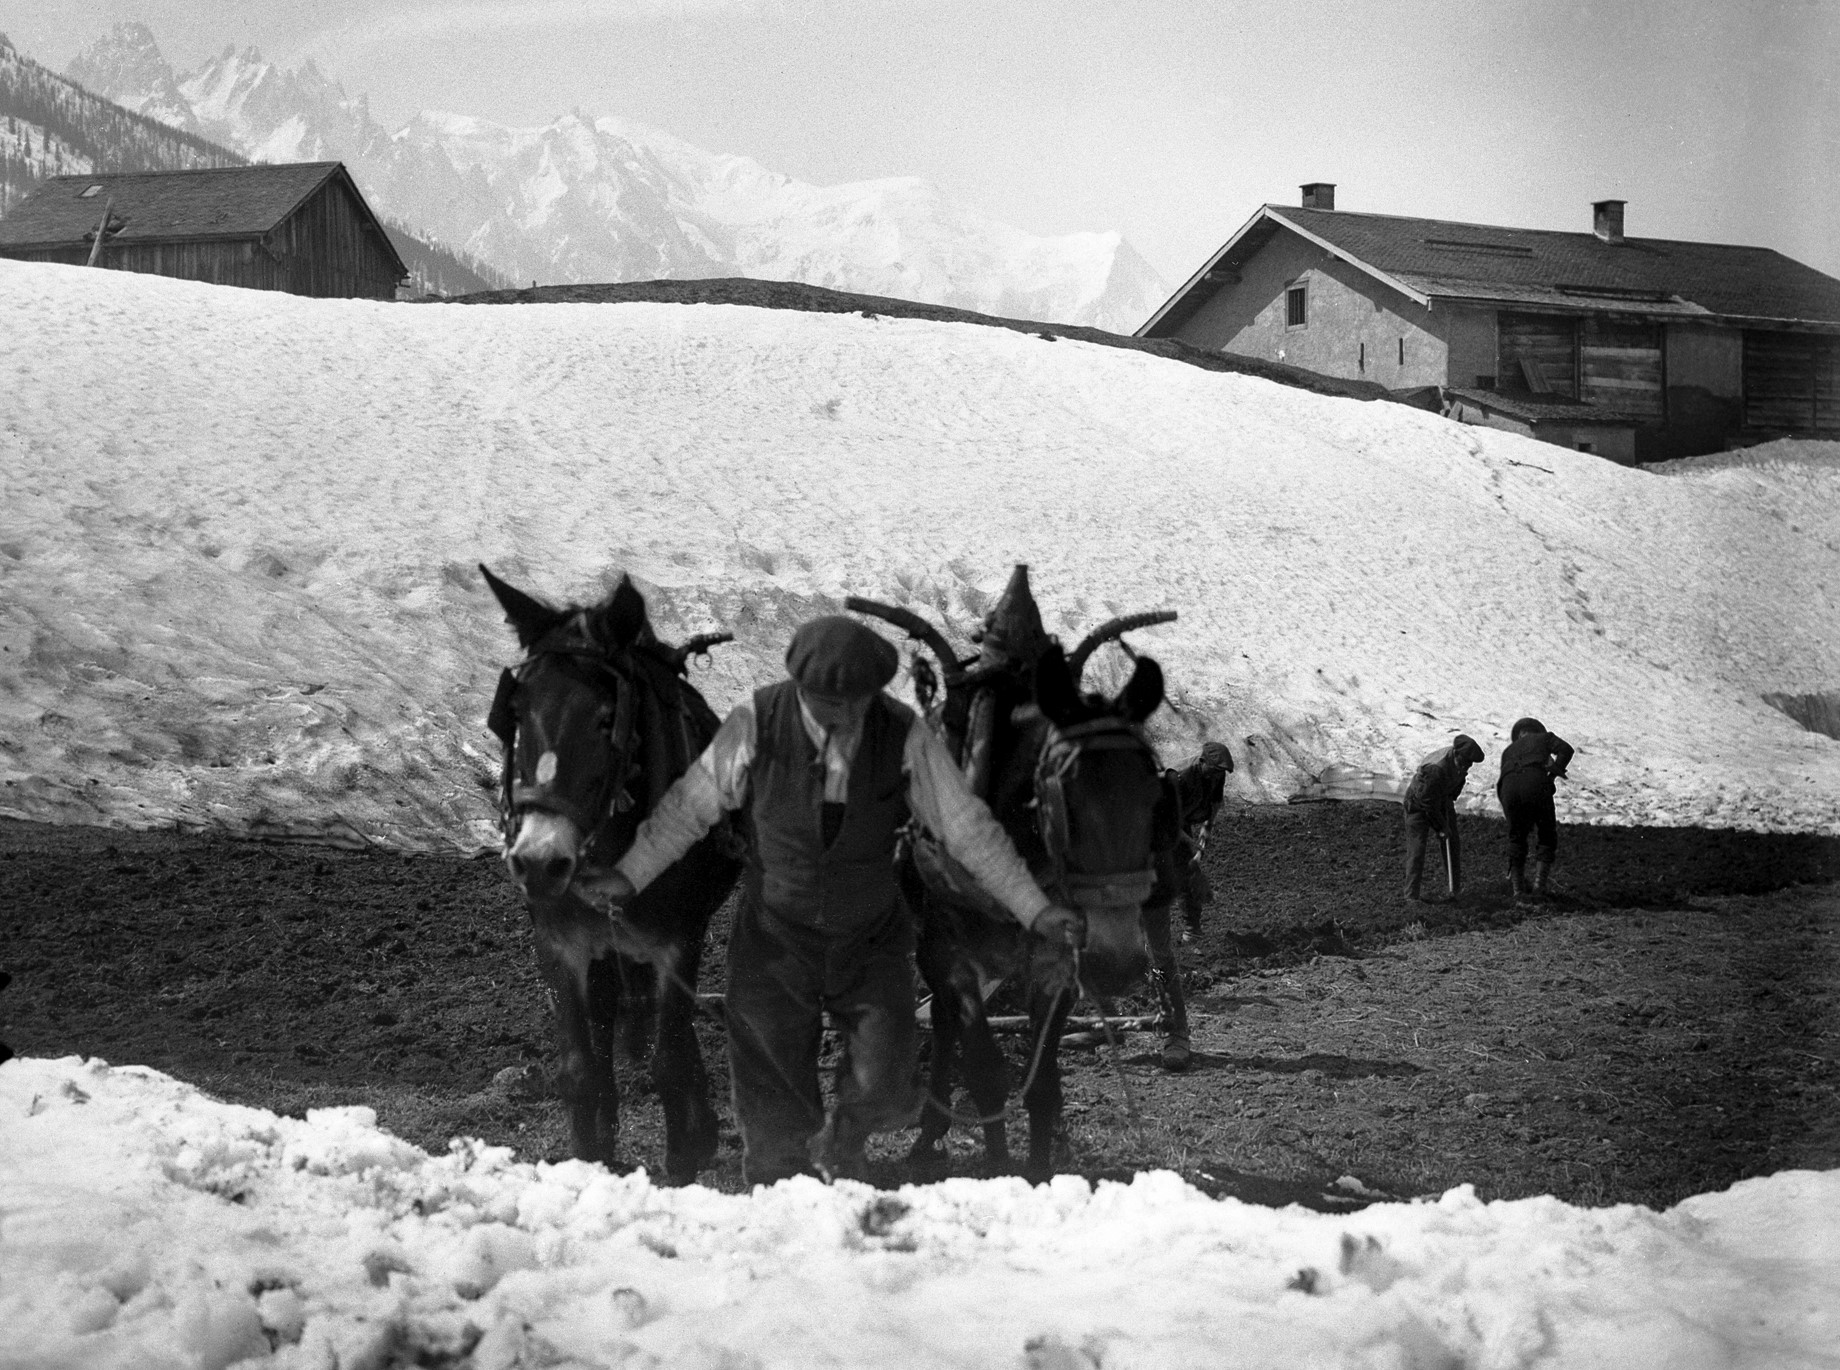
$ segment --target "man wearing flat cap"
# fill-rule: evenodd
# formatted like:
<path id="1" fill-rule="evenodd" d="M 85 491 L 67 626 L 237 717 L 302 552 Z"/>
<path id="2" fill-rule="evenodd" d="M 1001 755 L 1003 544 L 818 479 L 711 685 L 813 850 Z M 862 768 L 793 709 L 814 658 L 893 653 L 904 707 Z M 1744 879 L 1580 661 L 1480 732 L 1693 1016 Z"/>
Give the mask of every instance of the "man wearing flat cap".
<path id="1" fill-rule="evenodd" d="M 1457 734 L 1450 745 L 1424 757 L 1404 792 L 1404 819 L 1407 843 L 1407 879 L 1405 898 L 1416 901 L 1421 899 L 1421 885 L 1428 833 L 1437 832 L 1445 853 L 1449 892 L 1454 899 L 1461 888 L 1460 842 L 1454 802 L 1463 789 L 1469 768 L 1484 759 L 1483 749 L 1467 735 Z"/>
<path id="2" fill-rule="evenodd" d="M 753 839 L 729 947 L 726 1001 L 733 1101 L 744 1147 L 744 1177 L 754 1185 L 820 1169 L 827 1174 L 860 1178 L 867 1135 L 910 1125 L 918 1111 L 912 920 L 897 885 L 893 859 L 898 831 L 912 812 L 1022 925 L 1056 941 L 1079 938 L 1081 916 L 1048 900 L 985 805 L 970 793 L 944 744 L 907 707 L 882 692 L 899 667 L 893 645 L 855 619 L 827 615 L 800 626 L 785 655 L 789 679 L 761 688 L 733 709 L 708 747 L 641 826 L 606 896 L 618 906 L 675 862 L 728 812 L 744 811 Z M 816 1067 L 825 1012 L 842 1035 L 833 1113 L 825 1117 Z"/>

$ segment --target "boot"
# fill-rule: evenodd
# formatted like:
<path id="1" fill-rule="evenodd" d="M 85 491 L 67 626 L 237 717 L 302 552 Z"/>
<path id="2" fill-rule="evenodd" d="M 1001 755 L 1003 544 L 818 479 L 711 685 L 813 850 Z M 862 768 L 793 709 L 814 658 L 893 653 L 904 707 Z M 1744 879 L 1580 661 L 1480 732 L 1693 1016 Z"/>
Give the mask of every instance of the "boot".
<path id="1" fill-rule="evenodd" d="M 1188 1070 L 1192 1059 L 1190 1039 L 1184 1034 L 1170 1034 L 1165 1038 L 1160 1055 L 1160 1064 L 1165 1071 L 1172 1073 L 1181 1073 Z"/>
<path id="2" fill-rule="evenodd" d="M 1525 870 L 1525 856 L 1509 858 L 1508 869 L 1512 896 L 1518 899 L 1530 893 Z"/>
<path id="3" fill-rule="evenodd" d="M 1532 888 L 1536 895 L 1544 896 L 1548 894 L 1549 879 L 1552 864 L 1550 860 L 1536 860 L 1533 867 L 1533 875 Z"/>

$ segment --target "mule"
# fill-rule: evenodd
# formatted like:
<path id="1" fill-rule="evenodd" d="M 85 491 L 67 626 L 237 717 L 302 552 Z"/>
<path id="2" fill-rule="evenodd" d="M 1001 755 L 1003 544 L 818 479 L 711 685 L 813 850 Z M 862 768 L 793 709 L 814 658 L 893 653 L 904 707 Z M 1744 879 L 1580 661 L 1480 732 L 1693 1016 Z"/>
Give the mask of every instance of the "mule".
<path id="1" fill-rule="evenodd" d="M 500 798 L 506 868 L 531 915 L 539 966 L 552 1004 L 559 1054 L 555 1085 L 568 1113 L 573 1156 L 621 1169 L 615 1048 L 648 1065 L 665 1117 L 664 1173 L 670 1184 L 689 1183 L 715 1159 L 719 1133 L 706 1070 L 694 1031 L 695 988 L 707 925 L 737 881 L 742 866 L 731 835 L 723 826 L 703 839 L 612 920 L 594 906 L 595 883 L 629 847 L 639 824 L 714 736 L 720 721 L 687 678 L 687 659 L 729 636 L 707 635 L 675 648 L 657 640 L 642 596 L 625 576 L 601 605 L 552 608 L 500 580 L 480 567 L 526 655 L 517 667 L 502 673 L 489 724 L 504 745 Z"/>
<path id="2" fill-rule="evenodd" d="M 938 1174 L 944 1162 L 942 1139 L 956 1118 L 950 1107 L 955 1066 L 980 1114 L 988 1170 L 1012 1169 L 1005 1112 L 1010 1075 L 985 1012 L 994 985 L 1013 980 L 1025 1000 L 1031 1059 L 1022 1094 L 1030 1125 L 1024 1176 L 1037 1183 L 1052 1176 L 1062 1132 L 1062 1086 L 1057 1050 L 1065 1021 L 1082 993 L 1104 1001 L 1146 980 L 1154 949 L 1160 949 L 1180 1036 L 1186 1042 L 1186 1016 L 1170 938 L 1169 913 L 1177 889 L 1175 799 L 1142 726 L 1164 699 L 1164 676 L 1154 659 L 1139 657 L 1129 682 L 1113 697 L 1082 692 L 1079 669 L 1097 642 L 1168 614 L 1115 621 L 1080 645 L 1071 660 L 1046 636 L 1019 660 L 975 666 L 944 655 L 946 698 L 936 717 L 999 821 L 1047 894 L 1085 913 L 1086 941 L 1080 949 L 1054 945 L 1028 933 L 991 901 L 926 833 L 916 833 L 902 868 L 906 893 L 919 912 L 918 966 L 931 996 L 932 1045 L 927 1100 L 909 1160 L 917 1175 Z M 914 615 L 852 600 L 851 606 L 909 627 Z"/>

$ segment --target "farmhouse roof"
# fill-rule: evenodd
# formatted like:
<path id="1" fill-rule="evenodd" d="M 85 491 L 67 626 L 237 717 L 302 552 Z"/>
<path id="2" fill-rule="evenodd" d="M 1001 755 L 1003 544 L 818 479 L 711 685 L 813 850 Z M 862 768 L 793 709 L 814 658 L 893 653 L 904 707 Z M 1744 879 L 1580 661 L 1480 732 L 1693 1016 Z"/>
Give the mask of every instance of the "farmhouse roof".
<path id="1" fill-rule="evenodd" d="M 342 163 L 334 161 L 151 172 L 72 175 L 50 178 L 0 220 L 0 247 L 41 248 L 86 243 L 92 236 L 106 206 L 110 206 L 110 244 L 259 238 L 275 228 L 328 181 L 339 178 L 393 256 L 396 250 Z"/>
<path id="2" fill-rule="evenodd" d="M 1444 392 L 1446 397 L 1467 402 L 1479 408 L 1497 412 L 1534 423 L 1557 421 L 1575 424 L 1632 426 L 1645 421 L 1642 415 L 1620 411 L 1611 406 L 1557 395 L 1533 395 L 1512 391 L 1490 390 L 1468 387 L 1449 387 Z"/>
<path id="3" fill-rule="evenodd" d="M 1422 304 L 1448 299 L 1561 312 L 1624 313 L 1647 317 L 1696 317 L 1729 322 L 1840 326 L 1840 281 L 1766 248 L 1631 237 L 1608 241 L 1595 233 L 1518 229 L 1439 220 L 1266 204 L 1138 330 L 1143 337 L 1170 336 L 1224 286 L 1238 279 L 1238 268 L 1281 232 L 1297 234 Z"/>

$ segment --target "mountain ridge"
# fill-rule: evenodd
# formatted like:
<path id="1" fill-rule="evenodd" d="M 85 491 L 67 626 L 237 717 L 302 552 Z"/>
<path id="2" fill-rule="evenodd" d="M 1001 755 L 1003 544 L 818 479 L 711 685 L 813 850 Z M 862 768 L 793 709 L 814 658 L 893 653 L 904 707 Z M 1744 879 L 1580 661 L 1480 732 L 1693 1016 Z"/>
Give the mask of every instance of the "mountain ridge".
<path id="1" fill-rule="evenodd" d="M 421 111 L 390 132 L 372 116 L 366 96 L 350 96 L 310 60 L 285 70 L 251 47 L 227 46 L 191 73 L 174 72 L 147 26 L 128 22 L 79 53 L 68 72 L 129 109 L 170 112 L 177 127 L 231 145 L 255 161 L 344 160 L 379 211 L 418 225 L 515 280 L 558 284 L 747 276 L 913 300 L 992 314 L 1130 332 L 1167 297 L 1167 286 L 1117 232 L 1037 237 L 949 203 L 932 184 L 907 176 L 824 186 L 805 184 L 739 155 L 710 152 L 636 120 L 572 110 L 537 128 L 515 128 L 461 112 Z"/>
<path id="2" fill-rule="evenodd" d="M 131 110 L 23 56 L 0 34 L 0 215 L 31 193 L 41 181 L 59 175 L 185 170 L 247 165 L 251 159 L 208 138 L 196 125 L 180 128 L 140 110 Z M 455 251 L 426 232 L 385 213 L 380 216 L 387 234 L 410 270 L 411 291 L 447 295 L 505 288 L 511 279 Z M 129 52 L 123 58 L 146 70 L 145 52 Z"/>

